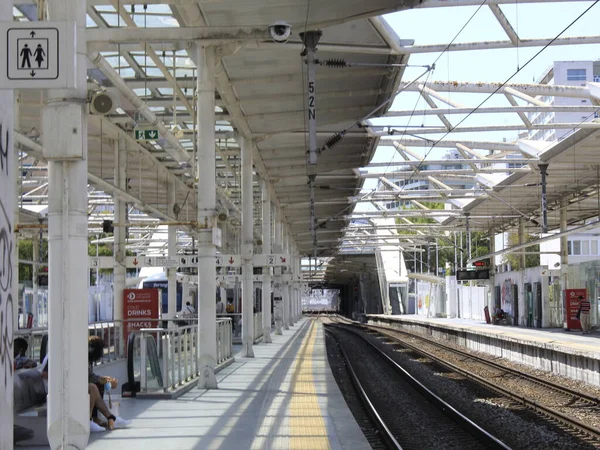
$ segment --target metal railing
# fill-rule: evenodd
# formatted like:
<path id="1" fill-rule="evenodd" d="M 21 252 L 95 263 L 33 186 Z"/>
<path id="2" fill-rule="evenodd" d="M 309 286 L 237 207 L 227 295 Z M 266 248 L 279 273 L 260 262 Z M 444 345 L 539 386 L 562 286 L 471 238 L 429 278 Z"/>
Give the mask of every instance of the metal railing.
<path id="1" fill-rule="evenodd" d="M 89 324 L 88 329 L 89 336 L 101 336 L 105 343 L 103 362 L 108 362 L 124 358 L 123 347 L 119 345 L 122 339 L 122 321 L 111 321 L 109 322 L 100 322 Z M 39 362 L 44 355 L 42 344 L 43 339 L 48 336 L 48 328 L 43 328 L 23 328 L 14 331 L 14 338 L 23 338 L 27 340 L 28 344 L 27 357 Z"/>
<path id="2" fill-rule="evenodd" d="M 177 388 L 199 376 L 198 345 L 198 329 L 197 324 L 169 328 L 152 328 L 139 330 L 140 384 L 141 393 L 157 389 L 166 392 Z M 217 367 L 232 359 L 232 323 L 230 318 L 218 318 L 216 330 L 217 356 Z M 147 343 L 151 341 L 157 343 L 155 353 L 148 347 L 153 347 Z M 156 376 L 156 366 L 160 367 L 160 376 Z"/>

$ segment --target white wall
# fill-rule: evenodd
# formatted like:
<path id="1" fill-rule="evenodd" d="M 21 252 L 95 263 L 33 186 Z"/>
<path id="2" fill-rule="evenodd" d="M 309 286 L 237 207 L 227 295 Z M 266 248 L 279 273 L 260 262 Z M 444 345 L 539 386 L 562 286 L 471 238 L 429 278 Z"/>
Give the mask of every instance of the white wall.
<path id="1" fill-rule="evenodd" d="M 484 309 L 487 304 L 488 295 L 489 291 L 489 287 L 485 286 L 468 286 L 460 285 L 456 287 L 458 296 L 457 301 L 458 318 L 468 319 L 480 321 L 480 320 L 485 321 Z"/>

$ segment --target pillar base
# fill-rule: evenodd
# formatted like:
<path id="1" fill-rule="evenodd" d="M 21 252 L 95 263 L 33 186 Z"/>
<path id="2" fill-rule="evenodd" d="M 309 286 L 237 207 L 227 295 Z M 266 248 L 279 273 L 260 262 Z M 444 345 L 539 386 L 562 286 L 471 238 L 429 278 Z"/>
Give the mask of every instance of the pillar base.
<path id="1" fill-rule="evenodd" d="M 242 357 L 250 358 L 254 358 L 253 346 L 250 344 L 244 344 L 241 354 Z"/>
<path id="2" fill-rule="evenodd" d="M 199 373 L 199 379 L 197 387 L 201 389 L 217 389 L 218 387 L 216 378 L 214 370 L 214 367 L 209 366 L 205 366 L 200 368 Z"/>
<path id="3" fill-rule="evenodd" d="M 67 429 L 66 434 L 67 442 L 63 442 L 63 425 L 62 420 L 57 420 L 48 426 L 47 435 L 51 450 L 82 450 L 86 448 L 89 438 L 89 422 L 82 423 L 69 416 L 66 428 Z"/>
<path id="4" fill-rule="evenodd" d="M 272 343 L 271 333 L 271 329 L 268 327 L 264 327 L 263 332 L 263 343 Z"/>

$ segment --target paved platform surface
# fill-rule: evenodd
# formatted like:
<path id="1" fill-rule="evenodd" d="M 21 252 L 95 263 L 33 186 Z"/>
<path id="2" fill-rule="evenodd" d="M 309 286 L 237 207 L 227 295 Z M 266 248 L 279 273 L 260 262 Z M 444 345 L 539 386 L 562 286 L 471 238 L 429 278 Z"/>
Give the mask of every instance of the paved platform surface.
<path id="1" fill-rule="evenodd" d="M 414 315 L 389 316 L 384 315 L 368 315 L 367 317 L 380 317 L 393 320 L 423 323 L 428 323 L 473 331 L 474 332 L 494 334 L 505 338 L 531 342 L 563 349 L 572 349 L 577 352 L 600 358 L 600 334 L 597 330 L 588 335 L 582 335 L 582 331 L 567 331 L 562 328 L 528 328 L 503 325 L 496 325 L 488 324 L 484 321 L 471 320 L 456 318 L 437 318 Z"/>
<path id="2" fill-rule="evenodd" d="M 177 450 L 206 449 L 239 450 L 254 449 L 359 450 L 371 448 L 346 405 L 328 366 L 325 349 L 323 325 L 317 320 L 305 318 L 279 336 L 273 335 L 273 343 L 254 345 L 255 358 L 242 358 L 237 354 L 234 363 L 217 374 L 219 389 L 213 390 L 194 389 L 176 400 L 155 400 L 121 399 L 121 415 L 134 421 L 129 429 L 92 434 L 88 449 L 101 450 L 110 449 Z M 24 447 L 19 448 L 39 449 L 44 447 Z"/>

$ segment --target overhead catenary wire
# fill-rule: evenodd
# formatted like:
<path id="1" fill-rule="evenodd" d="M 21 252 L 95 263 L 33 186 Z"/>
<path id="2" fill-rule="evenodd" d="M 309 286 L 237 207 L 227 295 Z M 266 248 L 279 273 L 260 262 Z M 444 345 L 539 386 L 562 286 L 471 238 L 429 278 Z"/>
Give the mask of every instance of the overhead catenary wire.
<path id="1" fill-rule="evenodd" d="M 596 0 L 587 8 L 562 30 L 527 61 L 524 65 L 520 67 L 483 100 L 455 125 L 452 130 L 448 130 L 444 135 L 434 142 L 425 154 L 421 162 L 415 169 L 413 173 L 406 182 L 405 186 L 411 181 L 415 174 L 420 168 L 432 150 L 456 128 L 459 126 L 480 108 L 494 95 L 504 88 L 504 86 L 526 67 L 561 36 L 598 3 L 600 0 Z M 447 49 L 449 47 L 450 43 L 446 48 Z"/>

